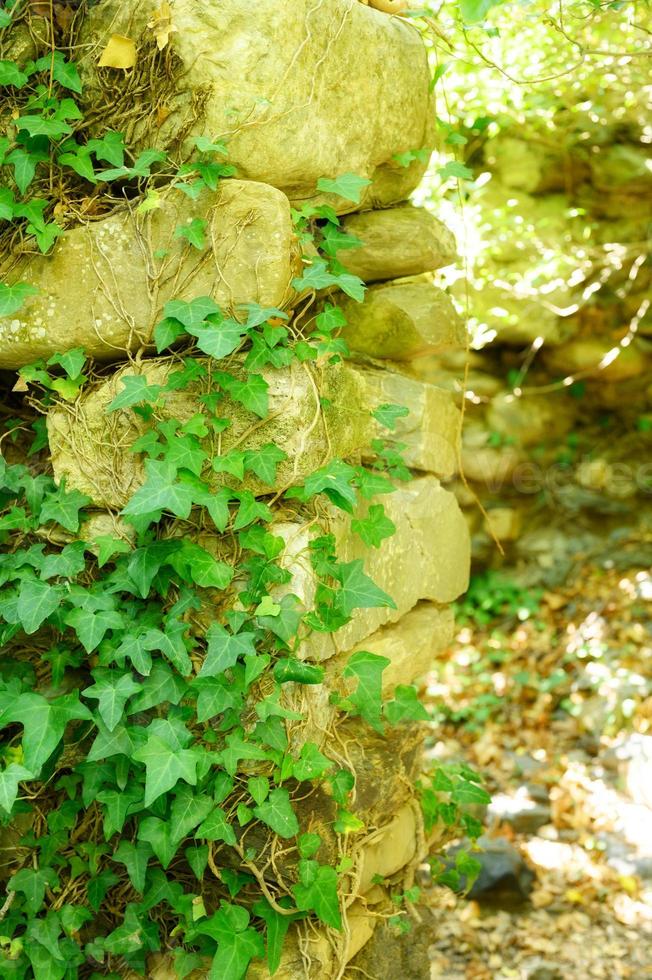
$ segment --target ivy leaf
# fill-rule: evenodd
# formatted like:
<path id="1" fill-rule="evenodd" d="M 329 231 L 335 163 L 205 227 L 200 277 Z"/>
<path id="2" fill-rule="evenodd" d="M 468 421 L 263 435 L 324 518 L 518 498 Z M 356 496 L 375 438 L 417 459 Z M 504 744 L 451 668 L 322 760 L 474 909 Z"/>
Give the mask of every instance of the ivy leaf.
<path id="1" fill-rule="evenodd" d="M 237 702 L 237 696 L 222 681 L 221 677 L 205 677 L 194 681 L 193 688 L 198 692 L 196 708 L 197 720 L 201 722 L 208 721 L 235 706 Z"/>
<path id="2" fill-rule="evenodd" d="M 237 770 L 238 762 L 243 759 L 247 759 L 257 761 L 266 761 L 269 757 L 267 753 L 259 746 L 243 740 L 241 732 L 235 731 L 226 736 L 226 747 L 221 751 L 221 756 L 224 767 L 229 775 L 235 776 Z"/>
<path id="3" fill-rule="evenodd" d="M 212 623 L 208 629 L 206 635 L 208 642 L 207 654 L 199 674 L 200 677 L 214 677 L 222 674 L 236 663 L 240 656 L 256 654 L 255 643 L 256 635 L 252 632 L 245 632 L 237 634 L 230 634 L 220 623 Z"/>
<path id="4" fill-rule="evenodd" d="M 177 570 L 182 566 L 185 570 L 185 575 L 197 585 L 204 588 L 212 588 L 223 589 L 227 588 L 233 577 L 233 570 L 230 565 L 216 559 L 205 550 L 193 542 L 185 541 L 182 549 L 170 562 Z"/>
<path id="5" fill-rule="evenodd" d="M 205 220 L 197 218 L 193 218 L 188 224 L 178 226 L 175 231 L 174 236 L 176 238 L 185 240 L 194 248 L 201 251 L 206 247 L 206 230 L 207 224 Z"/>
<path id="6" fill-rule="evenodd" d="M 249 926 L 249 915 L 245 909 L 222 902 L 221 907 L 210 919 L 201 922 L 197 930 L 217 940 L 218 946 L 207 980 L 241 980 L 247 974 L 250 961 L 254 958 L 262 957 L 265 951 L 263 940 L 257 931 Z"/>
<path id="7" fill-rule="evenodd" d="M 28 82 L 28 75 L 21 71 L 16 63 L 10 60 L 0 60 L 0 86 L 13 86 L 19 89 L 23 87 Z"/>
<path id="8" fill-rule="evenodd" d="M 288 791 L 282 788 L 275 788 L 270 793 L 268 799 L 254 808 L 254 813 L 256 817 L 272 829 L 279 836 L 287 839 L 299 833 L 299 824 L 291 804 Z"/>
<path id="9" fill-rule="evenodd" d="M 149 807 L 154 801 L 174 787 L 180 779 L 192 785 L 196 784 L 198 755 L 196 749 L 181 749 L 171 746 L 160 737 L 154 735 L 149 737 L 147 743 L 132 754 L 134 758 L 146 766 L 145 806 Z"/>
<path id="10" fill-rule="evenodd" d="M 18 786 L 21 781 L 32 779 L 34 774 L 24 766 L 16 763 L 12 763 L 0 773 L 0 807 L 10 814 L 18 794 Z"/>
<path id="11" fill-rule="evenodd" d="M 469 25 L 477 23 L 483 20 L 490 9 L 495 6 L 500 4 L 503 0 L 460 0 L 460 13 L 465 24 Z"/>
<path id="12" fill-rule="evenodd" d="M 395 430 L 398 419 L 409 415 L 409 410 L 407 407 L 388 403 L 381 405 L 371 413 L 378 423 L 384 427 L 391 430 Z"/>
<path id="13" fill-rule="evenodd" d="M 238 491 L 236 495 L 239 502 L 239 506 L 237 516 L 233 523 L 233 529 L 238 530 L 243 528 L 254 521 L 261 520 L 266 522 L 271 520 L 272 516 L 270 508 L 262 502 L 257 500 L 251 491 Z"/>
<path id="14" fill-rule="evenodd" d="M 356 678 L 358 682 L 356 691 L 346 699 L 375 730 L 382 732 L 381 716 L 382 698 L 382 674 L 384 670 L 391 662 L 388 658 L 365 651 L 358 651 L 351 656 L 343 672 L 343 678 Z"/>
<path id="15" fill-rule="evenodd" d="M 138 832 L 138 839 L 147 843 L 163 867 L 167 868 L 177 851 L 178 843 L 174 839 L 174 831 L 171 823 L 155 817 L 148 817 L 139 821 Z"/>
<path id="16" fill-rule="evenodd" d="M 55 887 L 58 883 L 58 878 L 54 870 L 48 866 L 39 870 L 23 868 L 9 880 L 7 887 L 8 891 L 21 892 L 25 897 L 26 912 L 31 916 L 35 916 L 42 907 L 47 887 Z"/>
<path id="17" fill-rule="evenodd" d="M 143 402 L 151 403 L 157 401 L 163 386 L 156 384 L 151 386 L 145 374 L 137 375 L 127 375 L 120 378 L 122 389 L 106 407 L 107 413 L 127 408 Z"/>
<path id="18" fill-rule="evenodd" d="M 314 911 L 322 922 L 338 930 L 342 928 L 341 918 L 337 888 L 337 874 L 334 868 L 320 865 L 316 861 L 303 859 L 299 863 L 300 882 L 293 887 L 292 891 L 299 909 L 307 911 Z"/>
<path id="19" fill-rule="evenodd" d="M 73 628 L 79 640 L 88 654 L 97 648 L 109 629 L 119 629 L 125 626 L 122 614 L 112 610 L 102 610 L 94 611 L 84 608 L 78 608 L 71 611 L 65 618 L 65 623 Z"/>
<path id="20" fill-rule="evenodd" d="M 335 576 L 342 586 L 337 595 L 338 606 L 346 615 L 350 615 L 355 608 L 368 608 L 387 607 L 397 609 L 395 602 L 382 590 L 363 572 L 363 561 L 359 559 L 351 562 L 339 564 Z"/>
<path id="21" fill-rule="evenodd" d="M 357 492 L 352 483 L 356 476 L 356 469 L 340 460 L 335 459 L 309 476 L 305 481 L 304 485 L 305 493 L 309 496 L 322 492 L 337 506 L 350 513 L 357 502 Z"/>
<path id="22" fill-rule="evenodd" d="M 54 586 L 33 577 L 21 580 L 16 608 L 17 617 L 25 633 L 34 634 L 45 621 L 58 609 L 62 602 L 65 594 L 62 586 Z"/>
<path id="23" fill-rule="evenodd" d="M 70 694 L 51 701 L 36 693 L 23 693 L 12 701 L 10 705 L 0 714 L 0 727 L 12 722 L 23 725 L 23 762 L 26 768 L 36 775 L 58 745 L 64 734 L 67 724 L 72 720 L 90 720 L 91 714 L 87 707 L 80 703 L 76 694 Z"/>
<path id="24" fill-rule="evenodd" d="M 317 189 L 324 192 L 335 194 L 357 204 L 360 204 L 360 196 L 363 189 L 371 184 L 371 180 L 360 177 L 353 173 L 348 172 L 334 179 L 324 178 L 320 178 L 317 182 Z"/>
<path id="25" fill-rule="evenodd" d="M 294 682 L 302 684 L 322 684 L 324 676 L 324 668 L 316 665 L 290 658 L 288 658 L 277 661 L 274 667 L 274 676 L 277 682 L 281 684 L 289 682 Z"/>
<path id="26" fill-rule="evenodd" d="M 131 674 L 121 674 L 116 671 L 99 669 L 92 672 L 96 684 L 86 688 L 81 692 L 84 696 L 98 701 L 98 711 L 108 730 L 112 732 L 120 721 L 122 717 L 126 703 L 131 696 L 141 690 L 141 685 L 136 682 Z"/>
<path id="27" fill-rule="evenodd" d="M 175 799 L 172 805 L 170 813 L 170 822 L 175 839 L 180 841 L 187 837 L 190 832 L 207 817 L 214 806 L 214 802 L 212 798 L 206 795 L 197 795 L 189 786 L 181 785 L 175 795 Z"/>
<path id="28" fill-rule="evenodd" d="M 79 511 L 91 502 L 91 498 L 74 489 L 68 493 L 65 488 L 65 481 L 62 480 L 57 492 L 46 497 L 40 512 L 40 520 L 42 524 L 51 520 L 59 524 L 67 530 L 73 532 L 78 532 L 80 522 Z"/>
<path id="29" fill-rule="evenodd" d="M 38 289 L 33 285 L 26 283 L 16 283 L 12 285 L 8 285 L 4 283 L 0 283 L 0 316 L 9 316 L 16 312 L 21 308 L 28 297 L 37 293 Z"/>
<path id="30" fill-rule="evenodd" d="M 293 766 L 293 776 L 300 781 L 304 781 L 318 778 L 333 767 L 333 762 L 322 754 L 314 743 L 308 742 L 302 746 L 299 760 L 296 760 Z"/>
<path id="31" fill-rule="evenodd" d="M 290 925 L 293 920 L 292 916 L 281 914 L 274 909 L 263 899 L 253 905 L 254 914 L 265 921 L 267 927 L 265 933 L 268 969 L 271 976 L 275 974 L 280 965 L 285 938 Z"/>
<path id="32" fill-rule="evenodd" d="M 220 313 L 219 306 L 208 296 L 194 298 L 190 303 L 180 300 L 171 300 L 165 304 L 163 312 L 165 317 L 176 319 L 189 331 L 202 325 L 208 317 Z"/>
<path id="33" fill-rule="evenodd" d="M 450 161 L 444 166 L 438 169 L 438 173 L 444 180 L 450 177 L 460 179 L 473 180 L 474 176 L 473 171 L 457 161 Z"/>
<path id="34" fill-rule="evenodd" d="M 410 685 L 397 685 L 394 694 L 394 699 L 385 704 L 384 709 L 385 717 L 391 726 L 406 721 L 429 721 L 429 715 L 424 705 L 420 702 L 416 688 Z"/>
<path id="35" fill-rule="evenodd" d="M 377 504 L 370 506 L 365 519 L 352 519 L 351 528 L 353 532 L 357 533 L 366 545 L 378 548 L 384 539 L 392 536 L 396 531 L 396 526 L 386 515 L 383 505 Z"/>
<path id="36" fill-rule="evenodd" d="M 146 459 L 145 468 L 147 478 L 145 484 L 136 491 L 121 512 L 125 515 L 147 515 L 163 510 L 169 511 L 176 516 L 185 519 L 189 516 L 193 502 L 193 491 L 191 485 L 176 480 L 176 467 L 164 460 Z"/>
<path id="37" fill-rule="evenodd" d="M 195 834 L 195 838 L 210 841 L 221 841 L 232 846 L 236 844 L 237 841 L 235 833 L 231 825 L 228 821 L 224 810 L 218 807 L 213 810 L 201 824 Z"/>
<path id="38" fill-rule="evenodd" d="M 244 466 L 251 471 L 264 483 L 271 487 L 275 486 L 276 478 L 276 472 L 278 464 L 287 458 L 287 454 L 273 443 L 268 443 L 259 449 L 245 452 L 244 457 Z"/>
<path id="39" fill-rule="evenodd" d="M 124 865 L 126 869 L 131 883 L 136 891 L 142 895 L 145 889 L 146 872 L 153 848 L 141 838 L 140 842 L 136 844 L 128 840 L 121 840 L 113 856 L 113 860 Z"/>

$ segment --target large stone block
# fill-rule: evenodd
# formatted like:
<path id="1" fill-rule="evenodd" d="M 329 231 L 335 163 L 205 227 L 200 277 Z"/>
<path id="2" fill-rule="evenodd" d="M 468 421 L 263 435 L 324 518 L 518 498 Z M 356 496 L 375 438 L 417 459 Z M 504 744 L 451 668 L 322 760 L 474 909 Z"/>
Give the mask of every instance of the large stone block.
<path id="1" fill-rule="evenodd" d="M 343 229 L 346 233 L 354 235 L 363 243 L 362 247 L 340 251 L 336 257 L 349 271 L 367 282 L 385 280 L 422 274 L 452 263 L 456 257 L 456 246 L 453 234 L 427 210 L 407 204 L 398 207 L 381 210 L 367 211 L 345 217 L 342 222 Z"/>
<path id="2" fill-rule="evenodd" d="M 340 684 L 343 669 L 351 653 L 362 649 L 387 658 L 390 662 L 383 672 L 382 681 L 383 696 L 390 697 L 397 685 L 411 684 L 423 676 L 431 669 L 436 657 L 452 642 L 454 631 L 454 617 L 453 610 L 428 601 L 419 603 L 397 622 L 385 626 L 356 645 L 355 649 L 345 654 L 340 654 L 327 663 L 325 685 L 335 688 Z"/>
<path id="3" fill-rule="evenodd" d="M 448 478 L 456 468 L 459 415 L 451 394 L 421 382 L 390 372 L 358 367 L 351 364 L 326 364 L 321 371 L 320 388 L 326 402 L 320 409 L 309 366 L 296 364 L 285 370 L 266 369 L 262 372 L 269 386 L 270 416 L 263 422 L 236 403 L 228 401 L 228 414 L 233 423 L 222 436 L 221 453 L 237 443 L 241 449 L 256 449 L 273 440 L 289 455 L 277 472 L 279 486 L 296 483 L 334 456 L 366 455 L 375 436 L 405 444 L 404 457 L 410 467 Z M 106 413 L 107 404 L 123 389 L 121 378 L 138 373 L 146 374 L 149 384 L 165 384 L 180 363 L 175 357 L 148 360 L 122 368 L 105 380 L 85 391 L 75 404 L 60 403 L 50 411 L 47 422 L 52 462 L 56 479 L 90 496 L 96 507 L 121 509 L 145 479 L 143 456 L 133 454 L 129 449 L 147 429 L 145 421 L 129 409 Z M 210 387 L 208 378 L 186 389 L 167 393 L 159 414 L 161 421 L 174 418 L 184 423 L 203 408 L 198 397 Z M 381 428 L 370 415 L 375 408 L 386 403 L 404 404 L 411 414 L 398 420 L 394 433 Z M 250 477 L 247 488 L 260 495 L 271 493 L 270 487 Z M 208 478 L 212 485 L 219 486 L 219 479 L 208 466 Z M 207 454 L 215 453 L 217 448 L 206 442 Z"/>
<path id="4" fill-rule="evenodd" d="M 130 208 L 103 220 L 79 226 L 64 233 L 49 256 L 35 255 L 13 262 L 6 277 L 9 282 L 22 281 L 37 284 L 38 290 L 14 316 L 0 318 L 0 368 L 17 368 L 36 359 L 81 346 L 96 358 L 110 360 L 152 343 L 152 335 L 165 303 L 172 298 L 189 300 L 202 295 L 210 296 L 227 311 L 233 311 L 243 303 L 257 302 L 264 306 L 282 307 L 288 304 L 293 294 L 289 283 L 302 267 L 287 198 L 275 188 L 261 183 L 225 180 L 214 193 L 206 191 L 195 202 L 175 188 L 161 194 L 160 207 L 144 214 Z M 206 220 L 206 250 L 198 250 L 174 234 L 194 219 Z"/>
<path id="5" fill-rule="evenodd" d="M 342 335 L 353 352 L 375 358 L 402 361 L 429 354 L 440 353 L 465 346 L 466 335 L 464 325 L 447 294 L 428 282 L 416 280 L 373 286 L 368 290 L 363 305 L 347 299 L 340 301 L 347 320 L 347 326 L 343 328 Z"/>
<path id="6" fill-rule="evenodd" d="M 431 129 L 434 119 L 429 92 L 429 72 L 426 49 L 418 31 L 411 24 L 351 0 L 295 0 L 291 4 L 270 0 L 222 0 L 218 3 L 201 0 L 177 0 L 172 5 L 171 59 L 161 69 L 161 88 L 168 84 L 162 73 L 177 70 L 174 90 L 148 129 L 144 119 L 135 125 L 135 136 L 148 143 L 173 144 L 180 134 L 208 135 L 224 139 L 239 176 L 269 183 L 283 190 L 294 202 L 314 197 L 318 178 L 354 173 L 372 180 L 364 201 L 381 206 L 405 199 L 421 180 L 426 164 L 418 161 L 403 169 L 394 159 L 395 154 L 433 145 Z M 88 99 L 99 102 L 109 89 L 115 93 L 116 69 L 96 67 L 100 55 L 112 34 L 126 35 L 137 41 L 137 66 L 147 64 L 156 82 L 156 35 L 147 24 L 155 21 L 159 0 L 104 0 L 89 10 L 81 40 L 87 53 L 83 66 Z M 352 210 L 351 203 L 339 199 L 342 211 Z"/>
<path id="7" fill-rule="evenodd" d="M 341 561 L 364 560 L 366 572 L 393 600 L 397 608 L 356 609 L 350 623 L 331 634 L 313 633 L 301 645 L 298 652 L 302 658 L 323 661 L 337 654 L 358 648 L 379 629 L 387 624 L 396 623 L 422 600 L 443 604 L 451 602 L 467 589 L 470 554 L 467 524 L 453 494 L 443 488 L 434 477 L 426 476 L 400 486 L 395 492 L 381 498 L 387 514 L 396 526 L 396 533 L 384 541 L 379 549 L 368 549 L 360 539 L 351 533 L 349 516 L 334 512 L 325 524 L 335 536 Z M 277 591 L 279 595 L 288 592 L 297 595 L 308 608 L 312 608 L 317 582 L 309 557 L 309 541 L 320 530 L 313 525 L 286 522 L 277 524 L 274 530 L 287 541 L 283 563 L 293 576 L 291 582 Z"/>

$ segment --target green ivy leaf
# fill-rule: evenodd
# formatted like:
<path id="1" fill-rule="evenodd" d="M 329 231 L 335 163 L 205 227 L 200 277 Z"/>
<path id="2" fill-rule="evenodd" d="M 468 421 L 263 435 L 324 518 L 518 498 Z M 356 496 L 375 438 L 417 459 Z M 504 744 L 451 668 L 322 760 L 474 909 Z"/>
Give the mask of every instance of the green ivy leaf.
<path id="1" fill-rule="evenodd" d="M 358 534 L 366 545 L 378 548 L 384 540 L 396 533 L 396 526 L 386 515 L 383 505 L 377 504 L 370 506 L 364 519 L 352 519 L 351 528 L 353 532 Z"/>
<path id="2" fill-rule="evenodd" d="M 34 774 L 24 766 L 16 763 L 12 763 L 0 773 L 0 807 L 10 814 L 18 794 L 18 787 L 21 781 L 32 779 Z"/>
<path id="3" fill-rule="evenodd" d="M 314 860 L 302 859 L 299 863 L 300 882 L 293 887 L 292 891 L 299 909 L 307 911 L 314 911 L 322 922 L 336 929 L 341 930 L 342 926 L 337 887 L 337 874 L 334 868 L 320 865 Z"/>
<path id="4" fill-rule="evenodd" d="M 146 770 L 145 806 L 149 807 L 154 801 L 174 787 L 180 779 L 194 786 L 197 778 L 196 770 L 199 756 L 196 749 L 181 749 L 171 745 L 160 737 L 154 735 L 149 737 L 147 743 L 132 754 L 135 760 L 144 763 Z"/>
<path id="5" fill-rule="evenodd" d="M 124 865 L 126 869 L 131 883 L 136 891 L 142 895 L 145 889 L 146 872 L 153 848 L 142 837 L 138 843 L 134 843 L 128 840 L 121 840 L 113 855 L 113 860 Z"/>
<path id="6" fill-rule="evenodd" d="M 160 395 L 163 386 L 156 384 L 150 385 L 145 374 L 123 376 L 119 379 L 122 385 L 122 389 L 106 407 L 107 413 L 128 408 L 137 404 L 155 402 Z"/>
<path id="7" fill-rule="evenodd" d="M 355 608 L 370 608 L 385 607 L 396 609 L 396 603 L 363 572 L 363 561 L 359 559 L 351 562 L 339 564 L 335 576 L 342 586 L 337 595 L 338 606 L 346 615 L 350 615 Z"/>
<path id="8" fill-rule="evenodd" d="M 236 835 L 223 810 L 219 807 L 214 809 L 200 825 L 195 835 L 196 838 L 211 841 L 221 841 L 232 846 L 236 844 Z"/>
<path id="9" fill-rule="evenodd" d="M 333 762 L 322 754 L 314 743 L 308 742 L 302 746 L 299 760 L 294 761 L 293 770 L 293 775 L 300 781 L 316 779 L 322 776 L 326 772 L 333 767 Z"/>
<path id="10" fill-rule="evenodd" d="M 397 685 L 394 694 L 394 699 L 385 704 L 384 709 L 385 717 L 391 726 L 406 721 L 429 721 L 429 715 L 424 705 L 420 702 L 416 688 L 410 685 Z"/>
<path id="11" fill-rule="evenodd" d="M 468 180 L 473 180 L 474 176 L 473 171 L 457 161 L 449 161 L 446 165 L 438 169 L 438 173 L 443 179 L 452 178 Z"/>
<path id="12" fill-rule="evenodd" d="M 49 584 L 33 577 L 22 579 L 20 585 L 16 610 L 19 621 L 26 634 L 34 634 L 43 623 L 60 607 L 65 594 L 62 586 Z"/>
<path id="13" fill-rule="evenodd" d="M 41 509 L 39 519 L 42 524 L 53 521 L 59 524 L 67 530 L 73 532 L 78 532 L 80 522 L 79 511 L 91 502 L 91 498 L 75 489 L 69 492 L 65 490 L 65 481 L 62 480 L 57 492 L 46 497 Z"/>
<path id="14" fill-rule="evenodd" d="M 294 836 L 299 833 L 299 825 L 291 804 L 288 791 L 282 788 L 276 788 L 271 791 L 267 800 L 254 808 L 254 813 L 256 817 L 267 825 L 277 834 L 286 839 Z"/>
<path id="15" fill-rule="evenodd" d="M 84 696 L 98 701 L 98 711 L 108 730 L 113 731 L 122 718 L 126 703 L 132 695 L 140 691 L 141 687 L 134 679 L 131 674 L 122 674 L 114 670 L 97 669 L 92 672 L 95 683 L 81 692 Z"/>
<path id="16" fill-rule="evenodd" d="M 206 234 L 207 222 L 203 219 L 195 218 L 186 224 L 178 226 L 175 231 L 174 237 L 180 239 L 184 239 L 193 247 L 198 250 L 203 251 L 206 246 Z"/>
<path id="17" fill-rule="evenodd" d="M 381 426 L 394 431 L 399 418 L 407 417 L 410 413 L 408 407 L 394 404 L 386 403 L 379 406 L 371 414 Z"/>
<path id="18" fill-rule="evenodd" d="M 324 178 L 320 178 L 317 182 L 317 189 L 324 192 L 335 194 L 348 200 L 356 204 L 360 203 L 362 189 L 371 184 L 371 180 L 359 176 L 353 173 L 345 173 L 334 179 Z"/>
<path id="19" fill-rule="evenodd" d="M 256 450 L 246 451 L 244 455 L 244 466 L 251 471 L 264 483 L 271 487 L 275 487 L 276 479 L 276 472 L 278 464 L 287 458 L 287 454 L 273 443 L 268 443 Z"/>
<path id="20" fill-rule="evenodd" d="M 223 674 L 225 670 L 234 666 L 240 656 L 256 654 L 255 644 L 256 636 L 254 632 L 246 632 L 235 634 L 230 633 L 220 623 L 212 623 L 208 629 L 206 635 L 208 646 L 206 657 L 199 673 L 199 677 L 213 677 Z"/>
<path id="21" fill-rule="evenodd" d="M 358 682 L 356 691 L 346 699 L 375 730 L 382 731 L 381 717 L 382 699 L 382 674 L 384 670 L 391 662 L 388 658 L 365 651 L 358 651 L 351 656 L 343 672 L 343 678 L 356 678 Z"/>
<path id="22" fill-rule="evenodd" d="M 0 283 L 0 317 L 7 316 L 11 316 L 21 308 L 28 297 L 36 294 L 38 290 L 35 286 L 27 283 L 16 283 L 12 285 L 8 285 L 4 283 Z"/>

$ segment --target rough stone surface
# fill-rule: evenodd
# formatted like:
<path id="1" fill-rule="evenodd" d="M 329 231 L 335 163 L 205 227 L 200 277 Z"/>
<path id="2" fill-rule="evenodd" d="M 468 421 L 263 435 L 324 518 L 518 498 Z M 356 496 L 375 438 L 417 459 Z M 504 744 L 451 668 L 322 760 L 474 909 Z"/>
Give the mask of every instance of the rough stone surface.
<path id="1" fill-rule="evenodd" d="M 538 443 L 556 441 L 572 428 L 576 412 L 569 399 L 558 393 L 551 395 L 529 395 L 517 397 L 510 393 L 501 393 L 492 398 L 487 410 L 486 418 L 489 429 L 512 440 L 520 446 L 532 446 Z"/>
<path id="2" fill-rule="evenodd" d="M 394 601 L 397 609 L 377 608 L 356 610 L 350 623 L 333 634 L 313 634 L 300 646 L 299 655 L 306 659 L 325 660 L 338 653 L 351 650 L 385 624 L 395 623 L 422 599 L 443 605 L 458 597 L 468 586 L 469 541 L 466 523 L 453 494 L 443 489 L 435 478 L 427 476 L 399 487 L 394 493 L 381 498 L 387 514 L 396 526 L 396 533 L 372 551 L 350 533 L 350 518 L 334 514 L 328 525 L 338 542 L 342 561 L 364 559 L 366 572 Z M 292 574 L 292 581 L 278 592 L 290 592 L 298 596 L 309 608 L 313 604 L 316 582 L 309 558 L 308 548 L 312 529 L 304 525 L 279 523 L 274 530 L 286 539 L 285 564 Z"/>
<path id="3" fill-rule="evenodd" d="M 393 159 L 395 154 L 433 145 L 431 128 L 434 118 L 429 92 L 429 74 L 426 50 L 420 35 L 412 25 L 351 0 L 295 0 L 291 3 L 257 0 L 254 17 L 250 0 L 229 0 L 208 4 L 198 0 L 176 0 L 173 7 L 172 53 L 180 60 L 176 95 L 170 101 L 171 114 L 148 139 L 155 135 L 162 144 L 174 142 L 194 96 L 198 108 L 190 132 L 222 138 L 228 142 L 229 158 L 242 178 L 261 180 L 282 189 L 294 202 L 315 196 L 317 180 L 352 173 L 373 180 L 363 199 L 373 207 L 404 200 L 418 184 L 428 164 L 418 161 L 403 169 Z M 115 83 L 116 70 L 94 67 L 111 34 L 121 34 L 137 39 L 138 59 L 145 62 L 156 42 L 153 32 L 146 27 L 160 0 L 106 0 L 90 9 L 82 39 L 88 53 L 85 62 L 89 98 L 98 100 L 97 83 Z M 356 206 L 339 198 L 343 212 Z"/>
<path id="4" fill-rule="evenodd" d="M 456 246 L 453 234 L 427 210 L 408 205 L 383 210 L 367 211 L 346 217 L 342 222 L 343 230 L 348 234 L 354 235 L 363 243 L 361 247 L 340 251 L 336 257 L 349 271 L 367 282 L 385 280 L 422 274 L 452 263 L 456 257 Z"/>
<path id="5" fill-rule="evenodd" d="M 285 307 L 293 295 L 289 284 L 301 267 L 287 198 L 278 189 L 260 183 L 228 180 L 221 183 L 216 193 L 206 192 L 195 202 L 174 188 L 163 195 L 163 206 L 143 215 L 132 209 L 64 233 L 49 256 L 36 255 L 12 262 L 5 274 L 7 282 L 34 282 L 39 289 L 14 316 L 0 318 L 0 368 L 17 368 L 36 359 L 81 346 L 95 358 L 106 360 L 124 358 L 125 351 L 151 344 L 153 332 L 166 301 L 208 295 L 230 312 L 242 304 L 255 301 L 264 306 Z M 177 228 L 196 218 L 206 219 L 206 251 L 200 251 L 174 236 Z"/>
<path id="6" fill-rule="evenodd" d="M 618 348 L 617 343 L 601 338 L 577 338 L 558 348 L 552 349 L 545 354 L 545 363 L 549 370 L 566 375 L 572 375 L 580 372 L 597 377 L 606 382 L 611 381 L 615 382 L 629 380 L 637 377 L 649 370 L 650 359 L 635 342 L 625 348 Z M 618 351 L 617 356 L 612 355 L 614 351 Z"/>
<path id="7" fill-rule="evenodd" d="M 429 602 L 421 602 L 397 622 L 384 627 L 365 639 L 353 650 L 335 657 L 328 661 L 325 679 L 325 686 L 336 684 L 350 655 L 358 648 L 389 658 L 390 662 L 383 672 L 383 696 L 390 697 L 398 684 L 411 684 L 430 670 L 436 656 L 444 650 L 453 639 L 454 619 L 452 610 Z"/>
<path id="8" fill-rule="evenodd" d="M 346 299 L 341 303 L 347 320 L 347 326 L 343 328 L 342 335 L 353 352 L 376 358 L 401 361 L 465 346 L 465 328 L 447 294 L 428 282 L 416 280 L 395 282 L 391 284 L 374 286 L 368 290 L 363 305 Z"/>
<path id="9" fill-rule="evenodd" d="M 320 380 L 321 393 L 328 401 L 320 416 L 308 367 L 296 364 L 285 370 L 266 369 L 262 372 L 269 385 L 270 417 L 263 423 L 236 403 L 224 402 L 234 423 L 223 435 L 221 449 L 224 454 L 254 426 L 241 448 L 253 450 L 274 440 L 289 456 L 277 469 L 278 486 L 298 482 L 333 456 L 347 457 L 362 452 L 376 436 L 406 444 L 405 457 L 408 466 L 446 478 L 455 471 L 457 457 L 458 413 L 450 394 L 410 378 L 344 363 L 324 366 Z M 174 357 L 142 361 L 138 368 L 129 364 L 83 394 L 74 405 L 61 403 L 50 411 L 47 422 L 53 468 L 57 480 L 66 479 L 68 486 L 89 495 L 96 507 L 122 508 L 145 479 L 143 458 L 129 449 L 146 430 L 146 423 L 130 409 L 107 413 L 105 408 L 122 389 L 122 377 L 144 372 L 150 384 L 164 384 L 180 364 Z M 167 393 L 160 414 L 162 420 L 174 418 L 184 423 L 201 409 L 198 397 L 206 386 L 199 382 L 188 389 Z M 411 414 L 398 422 L 395 433 L 380 428 L 369 412 L 385 402 L 406 404 Z M 245 485 L 256 494 L 269 494 L 271 488 L 253 478 Z M 219 479 L 210 469 L 207 477 L 212 485 L 219 486 Z"/>
<path id="10" fill-rule="evenodd" d="M 448 479 L 458 470 L 460 414 L 451 393 L 435 386 L 417 381 L 395 372 L 370 368 L 349 367 L 366 387 L 367 395 L 364 404 L 372 408 L 385 404 L 398 404 L 410 410 L 407 416 L 397 419 L 395 429 L 388 435 L 407 447 L 402 451 L 406 464 L 413 469 L 432 473 L 443 479 Z M 384 429 L 378 434 L 387 439 L 388 430 Z"/>

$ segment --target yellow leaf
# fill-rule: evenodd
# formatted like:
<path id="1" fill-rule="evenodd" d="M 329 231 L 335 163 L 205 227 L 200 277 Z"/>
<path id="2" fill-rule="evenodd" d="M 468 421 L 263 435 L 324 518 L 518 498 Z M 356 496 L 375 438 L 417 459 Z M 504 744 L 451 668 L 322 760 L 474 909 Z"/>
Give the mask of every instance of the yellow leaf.
<path id="1" fill-rule="evenodd" d="M 619 878 L 619 882 L 623 890 L 628 893 L 633 895 L 638 893 L 639 887 L 637 880 L 633 877 L 628 875 L 621 875 Z"/>
<path id="2" fill-rule="evenodd" d="M 107 67 L 126 70 L 134 67 L 136 63 L 136 47 L 135 43 L 131 38 L 120 35 L 114 34 L 110 38 L 102 54 L 98 63 L 100 67 Z"/>
<path id="3" fill-rule="evenodd" d="M 569 902 L 575 904 L 585 904 L 586 899 L 581 891 L 577 889 L 568 889 L 565 893 L 564 898 Z"/>
<path id="4" fill-rule="evenodd" d="M 155 190 L 149 190 L 146 196 L 136 209 L 137 213 L 146 213 L 161 207 L 161 200 L 159 192 Z"/>
<path id="5" fill-rule="evenodd" d="M 158 49 L 162 50 L 169 44 L 170 36 L 176 29 L 172 23 L 172 11 L 169 3 L 164 0 L 159 8 L 154 13 L 147 26 L 152 30 L 156 38 Z"/>

